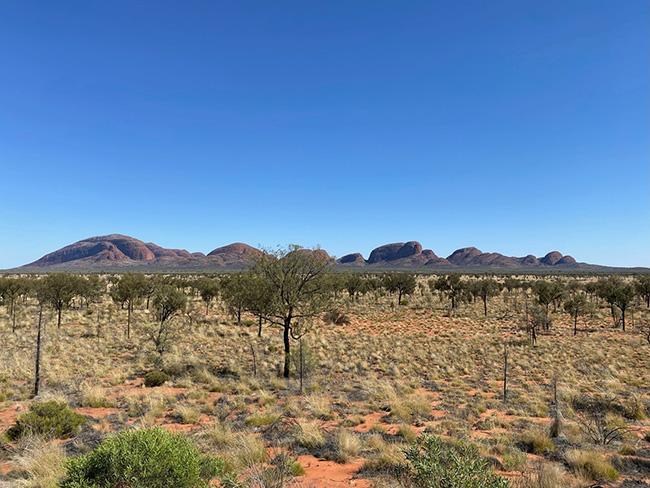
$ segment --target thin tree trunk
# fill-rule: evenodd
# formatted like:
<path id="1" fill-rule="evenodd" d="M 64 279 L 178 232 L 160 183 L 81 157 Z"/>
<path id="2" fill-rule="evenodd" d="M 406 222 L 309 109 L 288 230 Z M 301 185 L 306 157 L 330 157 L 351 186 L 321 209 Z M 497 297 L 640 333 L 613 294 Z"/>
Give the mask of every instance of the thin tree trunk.
<path id="1" fill-rule="evenodd" d="M 484 311 L 484 315 L 486 318 L 488 314 L 487 305 L 487 296 L 485 296 L 483 297 Z"/>
<path id="2" fill-rule="evenodd" d="M 304 367 L 303 345 L 303 341 L 302 338 L 300 338 L 299 345 L 299 353 L 300 375 L 300 382 L 299 386 L 301 395 L 303 393 L 303 389 Z"/>
<path id="3" fill-rule="evenodd" d="M 252 342 L 249 343 L 249 344 L 251 351 L 253 363 L 253 376 L 256 377 L 257 375 L 257 368 L 256 355 L 254 347 Z"/>
<path id="4" fill-rule="evenodd" d="M 262 316 L 259 317 L 258 328 L 258 337 L 262 337 L 262 330 L 263 320 Z"/>
<path id="5" fill-rule="evenodd" d="M 61 322 L 62 308 L 58 308 L 57 326 L 57 329 L 60 329 L 61 325 Z"/>
<path id="6" fill-rule="evenodd" d="M 576 336 L 577 334 L 577 314 L 575 314 L 574 317 L 574 328 L 573 335 Z"/>
<path id="7" fill-rule="evenodd" d="M 36 343 L 35 366 L 34 393 L 34 397 L 38 396 L 40 388 L 41 377 L 40 376 L 41 347 L 42 339 L 42 310 L 43 312 L 42 305 L 39 308 L 38 322 L 38 326 Z"/>
<path id="8" fill-rule="evenodd" d="M 284 351 L 285 355 L 284 360 L 284 369 L 283 374 L 284 378 L 290 378 L 290 333 L 291 319 L 285 319 L 284 328 L 284 334 L 283 338 L 284 344 Z"/>
<path id="9" fill-rule="evenodd" d="M 127 309 L 127 326 L 126 333 L 127 339 L 130 339 L 131 317 L 132 311 L 132 303 L 133 302 L 129 301 Z"/>
<path id="10" fill-rule="evenodd" d="M 508 350 L 506 345 L 504 348 L 504 353 L 503 376 L 503 400 L 504 404 L 507 403 L 508 373 Z"/>
<path id="11" fill-rule="evenodd" d="M 622 329 L 624 333 L 625 331 L 625 307 L 624 307 L 622 308 L 621 309 L 621 315 Z"/>
<path id="12" fill-rule="evenodd" d="M 12 326 L 12 332 L 15 333 L 16 331 L 16 314 L 15 303 L 15 299 L 12 299 L 11 302 L 11 306 Z"/>

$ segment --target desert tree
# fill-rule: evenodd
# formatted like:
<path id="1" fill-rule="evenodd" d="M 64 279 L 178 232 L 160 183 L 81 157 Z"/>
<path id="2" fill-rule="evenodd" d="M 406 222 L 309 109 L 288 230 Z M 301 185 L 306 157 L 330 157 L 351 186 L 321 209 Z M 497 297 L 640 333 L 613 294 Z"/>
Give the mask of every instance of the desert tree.
<path id="1" fill-rule="evenodd" d="M 69 307 L 75 296 L 79 295 L 81 287 L 81 278 L 73 275 L 62 273 L 53 273 L 46 276 L 39 281 L 40 295 L 57 313 L 57 328 L 61 328 L 62 311 Z"/>
<path id="2" fill-rule="evenodd" d="M 564 288 L 559 281 L 542 279 L 534 282 L 532 287 L 537 303 L 543 308 L 546 319 L 544 327 L 545 331 L 549 329 L 551 324 L 550 317 L 550 306 L 557 300 L 561 299 L 564 293 Z"/>
<path id="3" fill-rule="evenodd" d="M 264 319 L 274 311 L 275 303 L 275 291 L 271 283 L 260 276 L 250 272 L 243 275 L 245 286 L 244 308 L 250 313 L 257 317 L 258 323 L 258 337 L 262 337 L 262 330 Z"/>
<path id="4" fill-rule="evenodd" d="M 585 292 L 579 290 L 575 290 L 568 295 L 564 301 L 563 305 L 565 312 L 569 314 L 573 321 L 573 335 L 577 336 L 577 327 L 578 317 L 585 314 L 589 309 L 589 301 Z"/>
<path id="5" fill-rule="evenodd" d="M 467 290 L 466 285 L 462 280 L 460 274 L 449 274 L 451 275 L 441 276 L 436 279 L 432 278 L 429 282 L 429 285 L 432 291 L 438 291 L 447 297 L 450 302 L 451 311 L 453 311 L 457 308 L 458 304 L 466 298 Z"/>
<path id="6" fill-rule="evenodd" d="M 327 308 L 331 299 L 327 284 L 327 273 L 332 261 L 322 252 L 292 246 L 287 250 L 281 250 L 266 253 L 259 257 L 251 272 L 253 276 L 262 281 L 265 287 L 269 287 L 271 304 L 263 317 L 269 322 L 282 328 L 283 335 L 284 357 L 283 377 L 289 378 L 291 362 L 291 340 L 298 340 L 308 332 L 315 322 Z"/>
<path id="7" fill-rule="evenodd" d="M 163 284 L 167 283 L 166 278 L 157 275 L 151 277 L 145 276 L 142 292 L 145 300 L 145 308 L 149 311 L 151 300 L 158 287 Z"/>
<path id="8" fill-rule="evenodd" d="M 149 336 L 153 343 L 161 364 L 162 364 L 164 354 L 168 349 L 174 332 L 173 319 L 176 315 L 183 312 L 186 306 L 187 298 L 185 294 L 175 286 L 169 284 L 165 284 L 157 287 L 156 291 L 152 297 L 152 302 L 155 315 L 157 322 L 155 326 L 149 330 Z"/>
<path id="9" fill-rule="evenodd" d="M 646 305 L 646 308 L 650 308 L 650 275 L 646 274 L 635 277 L 634 284 L 637 294 L 642 297 Z"/>
<path id="10" fill-rule="evenodd" d="M 241 318 L 247 302 L 248 297 L 247 296 L 248 291 L 247 286 L 247 276 L 243 273 L 233 273 L 222 278 L 220 285 L 222 299 L 226 304 L 230 313 L 236 316 L 237 324 L 241 326 Z"/>
<path id="11" fill-rule="evenodd" d="M 147 279 L 141 274 L 129 273 L 120 277 L 119 281 L 111 288 L 110 294 L 114 302 L 122 306 L 126 306 L 127 312 L 126 337 L 130 339 L 130 335 L 132 320 L 132 313 L 137 302 L 143 297 Z"/>
<path id="12" fill-rule="evenodd" d="M 218 280 L 214 278 L 210 277 L 202 277 L 196 281 L 194 285 L 198 292 L 202 300 L 205 304 L 205 314 L 208 315 L 210 305 L 214 299 L 218 297 L 220 288 Z"/>
<path id="13" fill-rule="evenodd" d="M 634 299 L 636 294 L 634 286 L 630 283 L 622 282 L 615 289 L 613 295 L 613 304 L 620 310 L 621 316 L 621 322 L 622 330 L 625 331 L 626 325 L 626 312 Z"/>
<path id="14" fill-rule="evenodd" d="M 623 285 L 623 282 L 621 278 L 617 276 L 610 276 L 605 278 L 600 278 L 596 283 L 595 289 L 597 296 L 608 304 L 614 327 L 618 326 L 618 319 L 616 309 L 617 289 Z"/>
<path id="15" fill-rule="evenodd" d="M 402 299 L 404 295 L 410 295 L 416 290 L 416 279 L 414 275 L 409 273 L 387 273 L 383 278 L 385 288 L 389 293 L 398 293 L 398 305 L 402 305 Z"/>
<path id="16" fill-rule="evenodd" d="M 356 301 L 360 293 L 364 292 L 365 282 L 363 277 L 358 273 L 351 272 L 347 274 L 344 278 L 344 284 L 345 288 L 349 295 L 352 300 Z"/>
<path id="17" fill-rule="evenodd" d="M 26 279 L 17 277 L 15 278 L 0 278 L 0 296 L 5 304 L 12 323 L 12 332 L 16 332 L 17 303 L 20 297 L 27 293 L 30 289 L 28 281 Z"/>
<path id="18" fill-rule="evenodd" d="M 82 277 L 79 283 L 79 295 L 85 304 L 88 308 L 91 304 L 99 302 L 105 290 L 105 285 L 100 276 L 94 274 Z"/>
<path id="19" fill-rule="evenodd" d="M 476 280 L 472 283 L 472 287 L 475 294 L 481 298 L 483 304 L 484 312 L 484 316 L 488 316 L 488 302 L 489 298 L 495 295 L 499 292 L 501 288 L 498 282 L 492 278 L 485 278 Z"/>

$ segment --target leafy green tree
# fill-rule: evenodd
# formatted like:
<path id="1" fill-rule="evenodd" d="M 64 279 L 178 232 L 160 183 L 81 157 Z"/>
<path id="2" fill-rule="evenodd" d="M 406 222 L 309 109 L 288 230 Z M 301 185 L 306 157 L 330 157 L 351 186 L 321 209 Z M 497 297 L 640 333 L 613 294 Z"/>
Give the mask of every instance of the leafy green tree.
<path id="1" fill-rule="evenodd" d="M 345 288 L 351 298 L 356 301 L 359 295 L 364 291 L 365 285 L 365 281 L 363 277 L 358 273 L 349 273 L 344 277 L 344 282 Z"/>
<path id="2" fill-rule="evenodd" d="M 398 305 L 401 305 L 403 295 L 410 295 L 416 290 L 416 280 L 414 275 L 407 273 L 389 273 L 383 276 L 384 288 L 391 293 L 398 292 Z"/>
<path id="3" fill-rule="evenodd" d="M 248 298 L 247 277 L 244 273 L 233 273 L 222 278 L 220 286 L 221 288 L 221 296 L 231 313 L 236 317 L 238 325 L 241 325 L 241 319 L 242 313 L 246 306 Z"/>
<path id="4" fill-rule="evenodd" d="M 642 297 L 646 304 L 646 308 L 650 308 L 650 275 L 646 274 L 647 275 L 641 275 L 635 278 L 634 284 L 638 295 Z"/>
<path id="5" fill-rule="evenodd" d="M 28 280 L 21 278 L 16 278 L 0 278 L 0 297 L 7 307 L 7 310 L 11 319 L 12 325 L 12 331 L 15 332 L 16 328 L 17 303 L 19 298 L 28 292 L 30 288 Z"/>
<path id="6" fill-rule="evenodd" d="M 284 366 L 283 376 L 287 379 L 290 375 L 291 355 L 291 339 L 298 340 L 308 331 L 313 323 L 327 308 L 331 298 L 327 281 L 327 273 L 332 261 L 322 253 L 294 246 L 287 250 L 281 250 L 274 253 L 267 253 L 261 256 L 252 270 L 252 275 L 263 282 L 263 286 L 269 287 L 271 304 L 264 317 L 268 321 L 283 328 Z"/>
<path id="7" fill-rule="evenodd" d="M 172 285 L 166 284 L 158 286 L 152 298 L 153 307 L 157 321 L 157 326 L 149 331 L 149 335 L 159 356 L 160 363 L 162 363 L 164 353 L 167 351 L 174 331 L 172 321 L 174 317 L 185 309 L 187 301 L 186 295 L 180 290 Z"/>
<path id="8" fill-rule="evenodd" d="M 617 290 L 624 284 L 621 278 L 617 276 L 610 276 L 605 278 L 600 278 L 596 283 L 596 292 L 597 296 L 606 302 L 609 307 L 614 326 L 618 325 L 616 310 L 616 300 Z"/>
<path id="9" fill-rule="evenodd" d="M 535 281 L 532 285 L 532 288 L 535 295 L 537 303 L 543 308 L 546 320 L 544 328 L 547 329 L 550 327 L 550 308 L 551 304 L 562 297 L 564 293 L 564 288 L 560 282 L 543 279 Z"/>
<path id="10" fill-rule="evenodd" d="M 484 314 L 487 318 L 488 312 L 488 302 L 489 298 L 497 294 L 501 289 L 499 283 L 495 280 L 491 278 L 485 278 L 476 280 L 471 284 L 475 294 L 480 297 L 483 303 L 484 310 Z"/>
<path id="11" fill-rule="evenodd" d="M 431 291 L 438 291 L 446 295 L 450 302 L 452 311 L 456 309 L 460 301 L 464 300 L 466 296 L 467 290 L 466 284 L 461 280 L 461 276 L 458 274 L 449 274 L 451 275 L 441 276 L 436 279 L 432 278 L 429 282 L 429 284 Z"/>
<path id="12" fill-rule="evenodd" d="M 258 275 L 251 273 L 247 273 L 243 275 L 245 293 L 244 304 L 244 308 L 249 312 L 256 316 L 258 320 L 258 337 L 262 337 L 262 330 L 263 322 L 267 316 L 274 312 L 275 308 L 275 295 L 273 286 L 269 282 Z"/>
<path id="13" fill-rule="evenodd" d="M 220 288 L 219 283 L 215 278 L 203 277 L 196 281 L 195 286 L 200 295 L 202 300 L 205 304 L 206 308 L 206 315 L 208 315 L 211 302 L 219 295 Z"/>
<path id="14" fill-rule="evenodd" d="M 577 291 L 568 295 L 564 302 L 564 310 L 573 318 L 573 335 L 577 336 L 577 327 L 578 317 L 586 313 L 589 308 L 589 301 L 584 291 Z"/>
<path id="15" fill-rule="evenodd" d="M 79 285 L 79 295 L 87 306 L 100 300 L 102 295 L 105 291 L 105 285 L 99 275 L 89 275 L 80 278 Z"/>
<path id="16" fill-rule="evenodd" d="M 621 313 L 621 320 L 622 330 L 625 331 L 626 323 L 625 321 L 626 317 L 626 312 L 635 297 L 636 292 L 632 283 L 621 283 L 615 288 L 613 296 L 613 302 L 615 306 L 617 306 Z"/>
<path id="17" fill-rule="evenodd" d="M 39 294 L 57 313 L 57 328 L 61 328 L 61 323 L 62 311 L 69 307 L 74 297 L 79 295 L 81 291 L 81 279 L 73 275 L 62 273 L 54 273 L 46 275 L 39 283 Z"/>
<path id="18" fill-rule="evenodd" d="M 110 294 L 114 302 L 122 306 L 126 306 L 127 310 L 127 317 L 126 336 L 130 339 L 130 335 L 132 320 L 132 313 L 137 302 L 144 296 L 144 292 L 146 285 L 146 279 L 143 274 L 128 273 L 120 277 L 119 281 L 111 288 Z"/>

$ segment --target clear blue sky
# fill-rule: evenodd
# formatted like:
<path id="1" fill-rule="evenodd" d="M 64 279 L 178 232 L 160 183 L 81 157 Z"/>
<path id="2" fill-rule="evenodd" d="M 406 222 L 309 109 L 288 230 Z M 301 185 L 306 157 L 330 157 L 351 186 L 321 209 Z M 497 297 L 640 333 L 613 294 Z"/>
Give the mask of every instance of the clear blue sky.
<path id="1" fill-rule="evenodd" d="M 167 246 L 205 252 L 234 240 L 267 247 L 292 243 L 319 245 L 337 255 L 355 251 L 366 253 L 379 244 L 414 239 L 444 256 L 459 247 L 471 245 L 512 255 L 542 254 L 555 248 L 582 261 L 614 265 L 650 265 L 650 4 L 647 0 L 354 1 L 8 1 L 0 4 L 0 196 L 0 268 L 23 264 L 66 244 L 93 235 L 119 232 Z"/>

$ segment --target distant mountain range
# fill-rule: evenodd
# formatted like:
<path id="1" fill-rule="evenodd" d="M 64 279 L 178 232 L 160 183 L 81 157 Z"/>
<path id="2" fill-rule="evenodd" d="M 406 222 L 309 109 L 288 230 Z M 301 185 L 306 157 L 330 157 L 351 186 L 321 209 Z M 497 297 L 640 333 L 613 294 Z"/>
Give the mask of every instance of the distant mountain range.
<path id="1" fill-rule="evenodd" d="M 35 261 L 14 270 L 28 272 L 65 271 L 125 271 L 129 270 L 150 271 L 212 271 L 244 269 L 252 264 L 264 251 L 243 243 L 235 243 L 217 248 L 206 254 L 178 249 L 169 249 L 125 235 L 113 234 L 87 238 L 48 254 Z M 587 271 L 648 271 L 648 268 L 616 268 L 577 262 L 573 257 L 553 251 L 540 258 L 533 255 L 513 257 L 494 252 L 485 253 L 474 247 L 467 247 L 456 250 L 446 258 L 439 257 L 431 249 L 424 249 L 417 240 L 383 245 L 374 249 L 366 260 L 361 253 L 348 254 L 338 259 L 331 258 L 340 269 L 395 270 L 441 271 L 448 270 L 556 272 Z"/>

